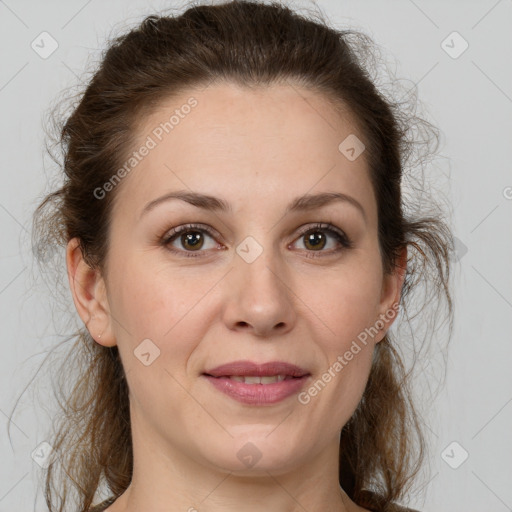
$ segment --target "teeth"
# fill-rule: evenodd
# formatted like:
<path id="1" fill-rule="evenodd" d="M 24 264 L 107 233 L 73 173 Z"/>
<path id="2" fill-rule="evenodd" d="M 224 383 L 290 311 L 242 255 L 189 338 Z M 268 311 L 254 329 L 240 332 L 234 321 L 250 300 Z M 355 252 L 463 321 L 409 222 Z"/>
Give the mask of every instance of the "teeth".
<path id="1" fill-rule="evenodd" d="M 269 384 L 279 382 L 285 380 L 285 375 L 277 375 L 275 376 L 266 376 L 262 377 L 256 376 L 230 376 L 231 379 L 238 382 L 242 382 L 248 384 Z"/>

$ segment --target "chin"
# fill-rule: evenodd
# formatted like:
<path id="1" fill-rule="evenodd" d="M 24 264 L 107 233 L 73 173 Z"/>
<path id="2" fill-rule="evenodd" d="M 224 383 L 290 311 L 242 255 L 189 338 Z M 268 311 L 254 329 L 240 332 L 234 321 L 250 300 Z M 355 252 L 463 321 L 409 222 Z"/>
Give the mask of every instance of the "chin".
<path id="1" fill-rule="evenodd" d="M 212 442 L 213 454 L 210 450 L 202 455 L 214 466 L 233 473 L 239 476 L 268 476 L 268 473 L 277 474 L 285 473 L 296 467 L 305 455 L 302 453 L 305 448 L 304 444 L 300 439 L 294 440 L 284 431 L 279 434 L 273 430 L 276 426 L 260 425 L 255 428 L 249 425 L 237 426 L 238 435 L 233 434 L 233 429 L 228 430 L 233 437 L 228 439 L 224 438 L 223 442 Z"/>

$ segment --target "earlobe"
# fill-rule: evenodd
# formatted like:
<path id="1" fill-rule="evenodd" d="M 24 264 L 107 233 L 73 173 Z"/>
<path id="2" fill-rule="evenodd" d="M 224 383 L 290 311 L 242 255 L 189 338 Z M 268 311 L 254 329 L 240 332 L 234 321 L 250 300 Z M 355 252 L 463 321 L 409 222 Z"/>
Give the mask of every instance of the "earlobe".
<path id="1" fill-rule="evenodd" d="M 69 284 L 76 310 L 93 338 L 100 344 L 104 346 L 115 346 L 116 342 L 112 329 L 112 323 L 104 279 L 99 271 L 90 267 L 84 259 L 78 238 L 74 238 L 68 242 L 66 250 L 66 260 Z"/>
<path id="2" fill-rule="evenodd" d="M 407 268 L 407 246 L 404 246 L 401 250 L 396 267 L 393 273 L 384 276 L 383 282 L 379 315 L 379 327 L 381 327 L 375 341 L 377 343 L 382 340 L 395 320 L 399 310 L 399 305 Z"/>

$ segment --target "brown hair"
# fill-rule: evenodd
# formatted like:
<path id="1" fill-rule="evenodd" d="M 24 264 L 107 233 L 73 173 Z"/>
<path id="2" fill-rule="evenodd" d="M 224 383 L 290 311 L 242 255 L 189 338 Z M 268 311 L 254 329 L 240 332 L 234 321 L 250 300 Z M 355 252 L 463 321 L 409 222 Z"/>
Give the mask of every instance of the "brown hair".
<path id="1" fill-rule="evenodd" d="M 378 207 L 378 235 L 385 272 L 394 270 L 401 247 L 408 246 L 408 260 L 401 302 L 404 317 L 409 317 L 408 300 L 420 288 L 424 291 L 418 314 L 426 305 L 444 300 L 451 327 L 452 305 L 449 288 L 451 232 L 437 208 L 407 216 L 401 185 L 413 151 L 421 146 L 419 127 L 432 134 L 428 123 L 405 110 L 405 103 L 394 102 L 378 90 L 365 60 L 370 55 L 371 39 L 354 30 L 335 30 L 321 20 L 308 19 L 282 4 L 234 1 L 216 5 L 194 5 L 180 15 L 147 16 L 136 28 L 113 40 L 71 114 L 64 120 L 58 141 L 64 156 L 62 166 L 65 175 L 63 185 L 45 198 L 34 213 L 35 239 L 65 245 L 72 237 L 77 237 L 86 262 L 103 271 L 109 241 L 108 230 L 115 189 L 99 201 L 92 192 L 111 179 L 114 170 L 121 167 L 132 147 L 139 122 L 163 101 L 180 92 L 217 81 L 230 81 L 247 87 L 266 86 L 276 83 L 298 84 L 331 99 L 333 107 L 348 110 L 358 123 L 366 149 L 365 154 Z M 133 464 L 127 384 L 117 347 L 102 347 L 83 326 L 71 339 L 76 339 L 58 376 L 74 386 L 63 396 L 57 431 L 51 443 L 60 458 L 51 463 L 46 474 L 45 498 L 51 512 L 64 510 L 70 489 L 77 493 L 80 512 L 88 511 L 100 486 L 105 483 L 113 496 L 121 496 L 131 481 Z M 403 343 L 414 343 L 389 332 L 376 347 L 370 376 L 361 403 L 341 432 L 339 482 L 356 504 L 390 510 L 392 502 L 404 498 L 424 459 L 425 442 L 418 413 L 413 404 L 409 373 L 398 348 Z"/>

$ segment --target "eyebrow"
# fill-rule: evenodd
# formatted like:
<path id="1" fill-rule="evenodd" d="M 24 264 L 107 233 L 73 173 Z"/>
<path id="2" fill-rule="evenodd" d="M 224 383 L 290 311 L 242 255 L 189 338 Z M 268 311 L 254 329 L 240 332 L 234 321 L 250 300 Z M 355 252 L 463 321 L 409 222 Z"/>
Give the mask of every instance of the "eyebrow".
<path id="1" fill-rule="evenodd" d="M 227 213 L 232 212 L 231 204 L 224 200 L 210 195 L 182 190 L 170 192 L 147 203 L 140 214 L 140 218 L 160 204 L 173 200 L 180 200 L 188 203 L 194 206 L 208 211 L 221 212 Z M 353 197 L 343 193 L 335 192 L 326 192 L 315 194 L 307 194 L 297 197 L 287 207 L 285 214 L 296 212 L 313 210 L 337 202 L 343 202 L 356 208 L 362 215 L 365 221 L 367 221 L 366 213 L 362 205 Z"/>

